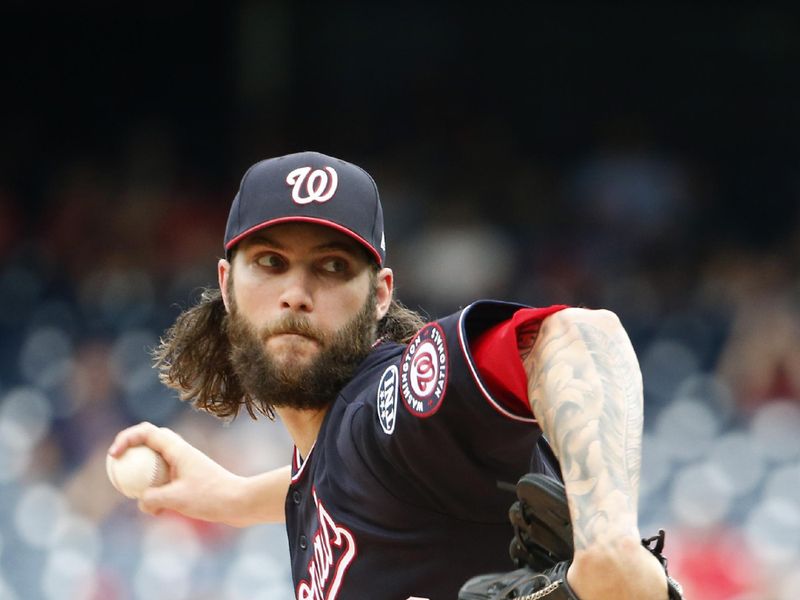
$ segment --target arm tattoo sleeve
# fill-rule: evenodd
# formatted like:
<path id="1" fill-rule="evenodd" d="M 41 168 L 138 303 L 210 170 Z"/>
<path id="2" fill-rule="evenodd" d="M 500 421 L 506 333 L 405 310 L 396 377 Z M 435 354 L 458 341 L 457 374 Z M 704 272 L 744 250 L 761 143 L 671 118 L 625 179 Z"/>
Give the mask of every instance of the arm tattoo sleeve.
<path id="1" fill-rule="evenodd" d="M 569 327 L 549 327 L 546 320 L 537 347 L 525 359 L 532 410 L 561 463 L 574 527 L 576 548 L 583 548 L 594 542 L 602 542 L 622 535 L 637 534 L 637 504 L 641 458 L 642 394 L 641 375 L 633 349 L 624 331 L 601 322 L 575 322 Z"/>

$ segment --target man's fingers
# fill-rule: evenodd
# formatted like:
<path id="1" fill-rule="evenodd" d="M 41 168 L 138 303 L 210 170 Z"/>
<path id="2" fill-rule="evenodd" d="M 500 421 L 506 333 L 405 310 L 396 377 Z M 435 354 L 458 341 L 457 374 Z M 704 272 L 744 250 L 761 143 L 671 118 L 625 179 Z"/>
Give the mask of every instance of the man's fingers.
<path id="1" fill-rule="evenodd" d="M 109 448 L 108 453 L 113 456 L 118 457 L 129 447 L 145 444 L 146 439 L 152 430 L 157 429 L 156 426 L 148 422 L 142 422 L 138 424 L 127 428 L 121 431 L 116 435 L 114 440 Z"/>
<path id="2" fill-rule="evenodd" d="M 169 428 L 152 426 L 145 428 L 145 434 L 143 443 L 162 455 L 165 460 L 171 467 L 175 462 L 177 457 L 175 455 L 177 449 L 186 444 L 181 436 Z"/>
<path id="3" fill-rule="evenodd" d="M 145 445 L 160 453 L 170 465 L 173 461 L 173 453 L 175 446 L 183 440 L 178 434 L 168 428 L 158 427 L 148 422 L 143 422 L 119 432 L 109 448 L 108 453 L 117 458 L 129 447 L 140 445 Z"/>
<path id="4" fill-rule="evenodd" d="M 178 481 L 173 483 L 167 483 L 161 486 L 149 488 L 145 490 L 138 502 L 138 508 L 143 512 L 153 515 L 158 515 L 165 509 L 175 510 L 180 512 L 177 500 L 178 496 L 177 492 L 180 485 Z"/>
<path id="5" fill-rule="evenodd" d="M 158 516 L 164 509 L 157 507 L 152 507 L 144 502 L 141 498 L 138 502 L 138 507 L 141 512 L 155 516 Z"/>

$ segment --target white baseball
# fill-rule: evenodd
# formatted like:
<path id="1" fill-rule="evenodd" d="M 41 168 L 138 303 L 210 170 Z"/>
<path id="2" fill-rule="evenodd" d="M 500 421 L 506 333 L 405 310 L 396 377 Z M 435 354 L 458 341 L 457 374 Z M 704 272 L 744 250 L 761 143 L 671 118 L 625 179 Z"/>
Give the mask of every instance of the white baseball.
<path id="1" fill-rule="evenodd" d="M 169 471 L 168 466 L 161 455 L 147 446 L 141 445 L 127 448 L 125 452 L 118 458 L 107 455 L 106 466 L 108 477 L 114 487 L 128 498 L 139 499 L 147 488 L 161 485 L 169 481 Z"/>

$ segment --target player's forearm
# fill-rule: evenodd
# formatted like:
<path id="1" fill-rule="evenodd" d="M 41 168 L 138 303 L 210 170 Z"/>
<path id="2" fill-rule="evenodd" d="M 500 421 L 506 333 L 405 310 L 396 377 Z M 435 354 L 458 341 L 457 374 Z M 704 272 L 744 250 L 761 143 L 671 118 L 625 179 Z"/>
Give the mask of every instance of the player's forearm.
<path id="1" fill-rule="evenodd" d="M 528 380 L 528 389 L 532 410 L 560 461 L 567 490 L 577 549 L 627 536 L 639 536 L 636 518 L 641 455 L 642 407 L 642 381 L 637 359 L 627 335 L 616 317 L 610 312 L 567 309 L 546 319 L 531 352 L 524 359 Z"/>
<path id="2" fill-rule="evenodd" d="M 285 521 L 285 500 L 290 482 L 291 474 L 290 466 L 287 465 L 258 475 L 247 477 L 241 477 L 235 491 L 235 500 L 236 510 L 234 515 L 227 520 L 227 524 L 238 527 L 242 527 L 264 523 L 280 523 Z"/>

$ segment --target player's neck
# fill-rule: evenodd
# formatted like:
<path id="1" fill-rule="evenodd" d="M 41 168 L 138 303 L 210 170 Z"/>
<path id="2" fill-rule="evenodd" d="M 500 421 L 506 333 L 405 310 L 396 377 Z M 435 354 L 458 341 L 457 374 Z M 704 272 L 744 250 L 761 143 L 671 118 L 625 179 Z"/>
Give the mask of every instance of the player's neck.
<path id="1" fill-rule="evenodd" d="M 303 458 L 307 457 L 316 440 L 329 406 L 320 409 L 306 410 L 302 410 L 290 408 L 276 408 L 276 412 L 286 428 L 299 452 Z"/>

